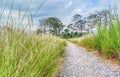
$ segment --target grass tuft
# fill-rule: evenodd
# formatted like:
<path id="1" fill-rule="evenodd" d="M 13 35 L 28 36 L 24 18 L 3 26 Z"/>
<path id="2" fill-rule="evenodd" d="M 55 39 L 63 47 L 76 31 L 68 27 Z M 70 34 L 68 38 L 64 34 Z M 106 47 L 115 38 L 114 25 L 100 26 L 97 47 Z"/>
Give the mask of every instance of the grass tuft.
<path id="1" fill-rule="evenodd" d="M 32 34 L 27 34 L 19 32 L 3 31 L 0 34 L 0 54 L 0 77 L 54 77 L 55 73 L 57 70 L 60 63 L 60 59 L 62 58 L 64 54 L 64 50 L 66 45 L 66 41 L 57 37 L 50 35 L 44 35 L 40 36 Z"/>

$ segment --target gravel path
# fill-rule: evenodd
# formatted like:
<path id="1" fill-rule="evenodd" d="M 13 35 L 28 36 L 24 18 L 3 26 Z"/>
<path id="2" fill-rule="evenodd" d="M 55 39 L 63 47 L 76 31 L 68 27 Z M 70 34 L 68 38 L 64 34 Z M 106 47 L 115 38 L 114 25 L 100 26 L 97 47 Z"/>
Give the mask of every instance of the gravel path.
<path id="1" fill-rule="evenodd" d="M 113 70 L 110 66 L 106 65 L 103 61 L 99 60 L 96 56 L 92 54 L 87 52 L 81 48 L 73 44 L 68 42 L 68 44 L 66 50 L 66 54 L 63 66 L 63 68 L 60 74 L 60 77 L 120 77 L 120 72 L 118 71 Z"/>

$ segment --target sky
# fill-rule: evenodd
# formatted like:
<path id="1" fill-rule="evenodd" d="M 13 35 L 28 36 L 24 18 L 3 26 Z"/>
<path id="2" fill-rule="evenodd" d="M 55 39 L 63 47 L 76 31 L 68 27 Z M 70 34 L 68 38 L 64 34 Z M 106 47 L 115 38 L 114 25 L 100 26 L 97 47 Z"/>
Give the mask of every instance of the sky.
<path id="1" fill-rule="evenodd" d="M 120 3 L 120 0 L 45 0 L 47 1 L 43 0 L 14 0 L 14 4 L 12 9 L 13 17 L 18 18 L 18 12 L 20 8 L 20 10 L 22 15 L 23 15 L 27 12 L 26 16 L 30 16 L 28 15 L 31 14 L 33 15 L 33 21 L 35 26 L 38 26 L 39 25 L 39 21 L 38 20 L 42 18 L 49 17 L 56 17 L 60 19 L 65 25 L 66 23 L 66 25 L 71 23 L 72 22 L 71 19 L 74 14 L 79 14 L 85 16 L 89 15 L 90 14 L 95 12 L 96 11 L 104 9 L 108 9 L 110 5 L 111 6 L 113 7 L 115 3 L 116 3 L 118 7 L 118 12 L 120 8 L 119 9 L 120 5 L 117 3 Z M 8 18 L 7 17 L 9 13 L 10 7 L 11 9 L 12 0 L 0 0 L 4 2 L 0 2 L 0 5 L 5 8 L 4 14 L 4 18 Z M 27 21 L 27 19 L 23 19 L 25 20 L 22 22 L 26 23 Z M 5 6 L 7 2 L 7 4 L 6 8 Z M 42 6 L 41 7 L 41 8 L 38 7 Z M 42 3 L 43 5 L 41 5 Z M 43 3 L 44 1 L 44 4 Z"/>

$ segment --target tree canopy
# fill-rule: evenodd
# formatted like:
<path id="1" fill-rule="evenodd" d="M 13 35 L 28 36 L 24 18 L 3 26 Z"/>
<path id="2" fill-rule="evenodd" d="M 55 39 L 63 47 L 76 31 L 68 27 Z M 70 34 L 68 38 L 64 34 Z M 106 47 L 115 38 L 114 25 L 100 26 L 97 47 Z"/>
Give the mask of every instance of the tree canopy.
<path id="1" fill-rule="evenodd" d="M 40 27 L 41 25 L 45 27 L 49 27 L 49 32 L 53 33 L 54 34 L 59 34 L 61 29 L 65 26 L 63 25 L 62 21 L 55 17 L 47 17 L 49 18 L 45 18 L 38 21 L 40 21 Z"/>

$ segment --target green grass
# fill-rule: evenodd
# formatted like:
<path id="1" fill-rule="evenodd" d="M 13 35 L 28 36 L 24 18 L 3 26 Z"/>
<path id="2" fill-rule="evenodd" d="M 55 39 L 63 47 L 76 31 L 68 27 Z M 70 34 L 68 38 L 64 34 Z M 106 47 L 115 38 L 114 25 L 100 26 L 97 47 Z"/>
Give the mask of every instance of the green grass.
<path id="1" fill-rule="evenodd" d="M 54 77 L 55 74 L 58 69 L 60 62 L 60 61 L 64 54 L 64 50 L 66 45 L 66 41 L 57 37 L 50 35 L 44 35 L 40 36 L 33 34 L 28 34 L 22 33 L 14 30 L 12 31 L 2 31 L 0 34 L 0 77 Z"/>
<path id="2" fill-rule="evenodd" d="M 90 34 L 88 35 L 86 35 L 80 38 L 76 38 L 70 39 L 68 40 L 70 41 L 77 44 L 81 46 L 85 46 L 87 48 L 92 48 L 90 49 L 94 48 L 94 44 L 93 46 L 94 42 L 92 38 L 94 37 Z M 89 40 L 88 41 L 88 39 L 89 39 Z"/>
<path id="3" fill-rule="evenodd" d="M 71 39 L 70 41 L 78 44 L 87 48 L 95 49 L 99 50 L 99 52 L 103 54 L 105 57 L 110 58 L 118 58 L 120 61 L 120 20 L 117 14 L 118 13 L 113 14 L 115 15 L 114 17 L 110 17 L 110 23 L 109 27 L 105 25 L 104 26 L 100 25 L 98 25 L 98 29 L 96 34 L 92 35 L 87 35 L 83 37 L 81 38 L 83 39 Z"/>
<path id="4" fill-rule="evenodd" d="M 38 9 L 38 10 L 36 10 L 35 14 L 31 14 L 31 12 L 27 10 L 30 8 L 30 7 L 32 0 L 28 1 L 27 7 L 24 13 L 22 15 L 20 7 L 18 9 L 18 17 L 16 18 L 14 17 L 13 8 L 14 4 L 14 0 L 9 1 L 11 2 L 9 10 L 9 14 L 8 14 L 6 19 L 4 18 L 4 14 L 7 4 L 7 2 L 5 2 L 2 0 L 1 2 L 0 0 L 0 4 L 6 4 L 5 6 L 1 5 L 0 8 L 1 8 L 0 17 L 0 39 L 0 77 L 54 77 L 54 76 L 58 71 L 61 61 L 61 60 L 64 56 L 64 50 L 66 45 L 66 41 L 62 39 L 49 34 L 50 35 L 46 34 L 37 35 L 32 32 L 26 32 L 26 29 L 31 27 L 32 25 L 33 27 L 33 17 L 31 16 L 35 16 L 43 4 L 45 3 L 45 1 L 41 1 L 41 3 Z M 24 23 L 23 21 L 28 19 L 28 22 Z M 30 12 L 30 16 L 29 14 Z M 2 24 L 3 23 L 5 24 Z"/>

